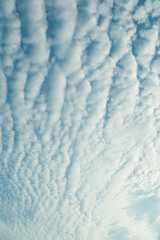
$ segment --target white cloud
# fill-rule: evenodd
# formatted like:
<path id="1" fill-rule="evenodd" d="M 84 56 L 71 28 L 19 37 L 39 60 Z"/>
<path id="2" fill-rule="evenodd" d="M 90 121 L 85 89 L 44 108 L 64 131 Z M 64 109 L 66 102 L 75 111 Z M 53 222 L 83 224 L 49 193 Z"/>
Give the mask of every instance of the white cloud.
<path id="1" fill-rule="evenodd" d="M 7 96 L 7 81 L 2 69 L 0 69 L 0 79 L 1 77 L 0 86 L 0 102 L 2 108 L 2 105 L 6 102 Z"/>
<path id="2" fill-rule="evenodd" d="M 80 45 L 82 45 L 82 44 L 78 42 L 74 43 L 72 43 L 71 48 L 70 46 L 61 64 L 62 69 L 65 75 L 67 76 L 71 74 L 75 74 L 73 73 L 81 69 L 81 64 L 82 52 L 84 47 Z"/>
<path id="3" fill-rule="evenodd" d="M 55 55 L 59 58 L 63 58 L 67 50 L 70 45 L 75 29 L 76 20 L 77 14 L 76 5 L 76 1 L 72 0 L 66 1 L 68 2 L 62 1 L 55 1 L 47 0 L 46 3 L 46 7 L 48 11 L 48 18 L 50 21 L 51 27 L 49 40 L 51 47 L 53 46 L 55 50 Z M 53 29 L 52 25 L 53 26 L 55 27 Z"/>
<path id="4" fill-rule="evenodd" d="M 151 68 L 154 73 L 159 74 L 160 74 L 159 66 L 160 64 L 160 57 L 158 57 L 154 59 L 153 60 L 151 64 Z"/>
<path id="5" fill-rule="evenodd" d="M 1 222 L 0 225 L 0 239 L 3 240 L 11 240 L 18 239 L 16 235 L 16 238 L 13 233 L 5 226 L 6 225 Z"/>
<path id="6" fill-rule="evenodd" d="M 118 0 L 116 3 L 116 4 L 120 9 L 121 7 L 126 9 L 128 11 L 132 12 L 137 4 L 138 2 L 138 0 L 134 1 L 130 0 L 124 0 L 122 1 Z"/>
<path id="7" fill-rule="evenodd" d="M 117 61 L 123 57 L 126 53 L 130 51 L 131 39 L 135 31 L 134 27 L 132 31 L 125 30 L 119 23 L 111 23 L 109 34 L 110 37 L 112 42 L 111 55 L 111 57 Z M 131 27 L 133 27 L 132 25 Z"/>
<path id="8" fill-rule="evenodd" d="M 57 121 L 60 116 L 62 105 L 63 107 L 64 99 L 64 92 L 66 84 L 66 81 L 65 76 L 61 70 L 60 69 L 58 65 L 54 65 L 56 66 L 51 67 L 48 77 L 48 98 L 48 110 L 51 115 L 52 116 L 49 116 L 51 123 L 53 124 Z"/>
<path id="9" fill-rule="evenodd" d="M 148 29 L 150 30 L 146 29 L 145 33 L 143 30 L 139 32 L 140 36 L 140 39 L 138 41 L 137 46 L 136 44 L 137 55 L 147 55 L 145 56 L 149 55 L 153 56 L 154 55 L 156 40 L 157 42 L 158 33 L 157 28 L 153 29 Z"/>
<path id="10" fill-rule="evenodd" d="M 15 1 L 13 0 L 9 0 L 8 2 L 4 1 L 1 1 L 0 6 L 1 10 L 0 15 L 1 17 L 5 16 L 3 17 L 8 17 L 10 14 L 11 16 L 14 10 L 15 5 Z"/>
<path id="11" fill-rule="evenodd" d="M 146 12 L 144 6 L 139 6 L 141 7 L 137 8 L 135 12 L 133 18 L 134 16 L 134 19 L 140 23 L 143 22 L 145 22 L 147 18 Z"/>
<path id="12" fill-rule="evenodd" d="M 159 17 L 159 12 L 160 4 L 158 0 L 150 1 L 152 0 L 147 0 L 144 5 L 147 12 L 150 13 L 151 13 L 152 17 L 154 18 L 155 17 Z"/>
<path id="13" fill-rule="evenodd" d="M 0 177 L 1 196 L 1 213 L 0 220 L 6 224 L 1 224 L 0 231 L 0 238 L 11 239 L 57 239 L 117 239 L 117 233 L 119 238 L 156 240 L 159 234 L 158 230 L 159 218 L 158 214 L 159 204 L 153 209 L 147 212 L 147 205 L 137 213 L 136 206 L 146 200 L 151 201 L 151 195 L 158 203 L 159 199 L 159 148 L 160 140 L 159 136 L 160 124 L 159 110 L 160 94 L 159 82 L 158 27 L 158 2 L 146 0 L 144 4 L 137 1 L 68 1 L 35 0 L 10 2 L 10 4 L 4 0 L 0 3 L 2 24 L 0 28 L 1 46 L 1 76 L 0 85 L 1 129 L 0 133 L 1 141 L 0 165 L 2 170 Z"/>

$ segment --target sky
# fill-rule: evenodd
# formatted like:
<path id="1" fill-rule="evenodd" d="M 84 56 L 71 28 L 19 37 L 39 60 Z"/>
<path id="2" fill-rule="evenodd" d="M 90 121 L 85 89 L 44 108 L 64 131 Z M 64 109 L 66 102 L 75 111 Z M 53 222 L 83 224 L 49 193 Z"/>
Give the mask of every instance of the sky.
<path id="1" fill-rule="evenodd" d="M 0 0 L 0 240 L 143 240 L 160 240 L 160 79 L 160 0 Z"/>

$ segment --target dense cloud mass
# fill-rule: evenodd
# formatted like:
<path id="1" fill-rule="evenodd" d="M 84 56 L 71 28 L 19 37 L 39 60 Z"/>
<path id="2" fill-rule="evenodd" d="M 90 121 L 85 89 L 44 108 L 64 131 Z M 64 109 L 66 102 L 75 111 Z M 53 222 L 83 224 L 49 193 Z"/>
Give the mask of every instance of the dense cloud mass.
<path id="1" fill-rule="evenodd" d="M 126 240 L 156 240 L 160 239 L 160 129 L 160 0 L 20 0 L 0 0 L 0 142 L 0 240 Z"/>

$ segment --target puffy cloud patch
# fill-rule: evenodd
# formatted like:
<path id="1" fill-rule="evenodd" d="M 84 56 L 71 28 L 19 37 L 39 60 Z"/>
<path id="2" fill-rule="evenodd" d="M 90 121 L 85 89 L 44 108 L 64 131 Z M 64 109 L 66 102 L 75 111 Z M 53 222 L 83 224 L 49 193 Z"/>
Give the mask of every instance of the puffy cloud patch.
<path id="1" fill-rule="evenodd" d="M 160 236 L 159 227 L 159 188 L 160 180 L 159 149 L 160 139 L 159 134 L 160 128 L 159 47 L 159 1 L 139 1 L 128 0 L 120 1 L 64 0 L 56 1 L 46 0 L 36 1 L 9 1 L 1 0 L 0 5 L 0 55 L 0 165 L 1 169 L 0 184 L 1 191 L 0 196 L 1 208 L 0 239 L 38 239 L 42 240 L 63 239 L 93 239 L 139 239 L 156 240 Z"/>

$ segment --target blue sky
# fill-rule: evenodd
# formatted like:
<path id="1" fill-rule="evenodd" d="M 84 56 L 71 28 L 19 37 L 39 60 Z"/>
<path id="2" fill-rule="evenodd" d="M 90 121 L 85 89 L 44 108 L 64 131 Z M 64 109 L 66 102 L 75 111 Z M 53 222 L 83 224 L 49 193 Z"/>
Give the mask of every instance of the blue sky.
<path id="1" fill-rule="evenodd" d="M 160 153 L 160 13 L 160 0 L 85 0 L 0 0 L 0 7 L 0 240 L 142 240 L 160 240 L 160 232 L 159 228 L 160 220 L 160 165 L 159 161 Z"/>

